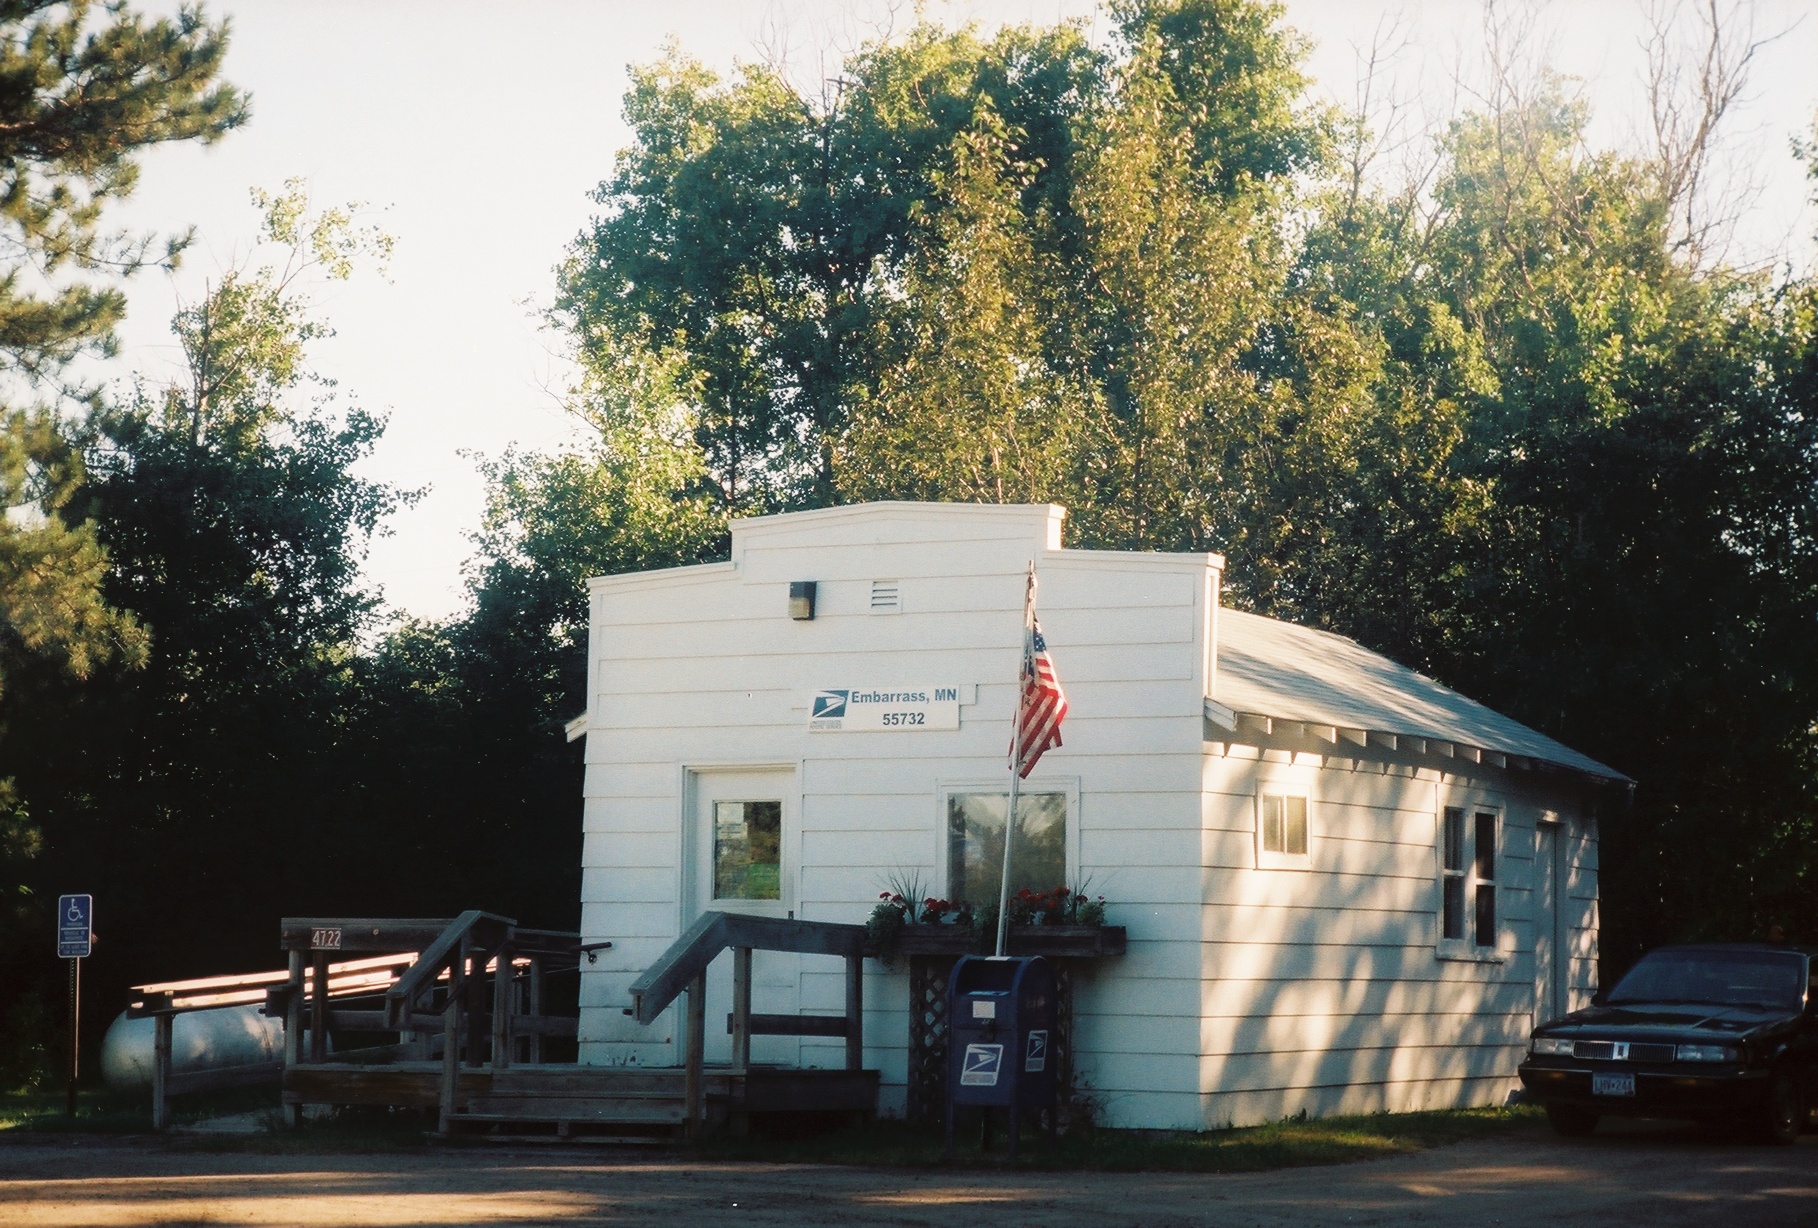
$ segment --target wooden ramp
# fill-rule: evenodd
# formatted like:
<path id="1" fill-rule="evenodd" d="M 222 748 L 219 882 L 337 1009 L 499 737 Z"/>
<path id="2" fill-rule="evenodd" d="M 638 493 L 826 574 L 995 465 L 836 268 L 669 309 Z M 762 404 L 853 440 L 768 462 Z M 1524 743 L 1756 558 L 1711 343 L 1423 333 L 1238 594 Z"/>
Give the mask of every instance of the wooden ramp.
<path id="1" fill-rule="evenodd" d="M 760 1115 L 786 1113 L 872 1115 L 876 1107 L 879 1073 L 862 1069 L 864 927 L 714 914 L 701 918 L 631 988 L 633 1005 L 624 1012 L 647 1023 L 684 995 L 685 1064 L 665 1069 L 546 1062 L 543 1042 L 576 1039 L 577 1019 L 544 1013 L 543 978 L 554 971 L 570 971 L 611 943 L 581 944 L 578 935 L 523 929 L 510 919 L 471 910 L 454 919 L 285 918 L 282 935 L 291 963 L 283 983 L 266 988 L 267 1011 L 287 1019 L 282 1097 L 297 1121 L 304 1105 L 375 1105 L 433 1108 L 443 1137 L 650 1139 L 695 1138 L 722 1128 L 743 1134 Z M 751 961 L 754 948 L 839 957 L 846 964 L 847 1010 L 840 1016 L 770 1016 L 751 1012 Z M 837 1036 L 846 1039 L 845 1069 L 763 1067 L 750 1063 L 750 1037 L 765 1034 Z M 724 951 L 733 957 L 732 1064 L 718 1067 L 704 1064 L 706 968 Z M 365 1010 L 337 1000 L 331 953 L 412 950 L 407 966 L 366 989 L 374 1000 Z M 389 1043 L 330 1053 L 329 1036 L 386 1038 Z"/>
<path id="2" fill-rule="evenodd" d="M 446 1114 L 446 1136 L 615 1142 L 672 1140 L 683 1133 L 688 1121 L 686 1068 L 594 1067 L 563 1063 L 466 1068 L 459 1072 L 454 1105 Z M 705 1126 L 742 1132 L 754 1115 L 790 1112 L 869 1114 L 876 1108 L 878 1072 L 755 1067 L 744 1071 L 709 1067 L 700 1073 Z M 382 1065 L 330 1062 L 295 1065 L 284 1072 L 283 1097 L 286 1104 L 378 1105 L 441 1108 L 444 1070 L 440 1061 L 404 1061 Z"/>

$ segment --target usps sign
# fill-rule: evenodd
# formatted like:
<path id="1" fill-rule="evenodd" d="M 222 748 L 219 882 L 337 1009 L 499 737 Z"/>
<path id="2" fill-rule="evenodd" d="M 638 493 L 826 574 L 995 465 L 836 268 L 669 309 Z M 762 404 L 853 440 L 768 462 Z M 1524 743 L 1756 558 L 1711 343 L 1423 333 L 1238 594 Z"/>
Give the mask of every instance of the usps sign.
<path id="1" fill-rule="evenodd" d="M 960 726 L 960 703 L 971 701 L 973 688 L 954 685 L 906 685 L 839 687 L 816 690 L 810 698 L 807 728 L 814 732 L 905 731 L 957 730 Z"/>
<path id="2" fill-rule="evenodd" d="M 961 1086 L 974 1086 L 995 1087 L 999 1080 L 1004 1049 L 1002 1044 L 975 1044 L 968 1044 L 963 1056 L 960 1082 Z"/>

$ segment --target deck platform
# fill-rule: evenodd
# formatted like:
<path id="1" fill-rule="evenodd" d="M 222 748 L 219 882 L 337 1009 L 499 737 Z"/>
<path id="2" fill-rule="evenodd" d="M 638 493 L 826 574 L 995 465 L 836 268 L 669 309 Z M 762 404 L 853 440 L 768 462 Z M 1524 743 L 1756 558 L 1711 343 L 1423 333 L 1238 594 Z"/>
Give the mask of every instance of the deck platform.
<path id="1" fill-rule="evenodd" d="M 448 1135 L 620 1139 L 626 1137 L 667 1136 L 681 1131 L 687 1120 L 686 1070 L 682 1066 L 656 1069 L 559 1064 L 463 1067 L 458 1074 L 455 1104 L 447 1116 Z M 701 1093 L 708 1126 L 742 1132 L 756 1114 L 803 1112 L 869 1114 L 875 1111 L 879 1072 L 754 1066 L 745 1070 L 709 1066 L 701 1071 Z M 377 1105 L 438 1108 L 445 1068 L 440 1060 L 369 1064 L 331 1061 L 293 1065 L 284 1071 L 282 1096 L 285 1104 Z"/>

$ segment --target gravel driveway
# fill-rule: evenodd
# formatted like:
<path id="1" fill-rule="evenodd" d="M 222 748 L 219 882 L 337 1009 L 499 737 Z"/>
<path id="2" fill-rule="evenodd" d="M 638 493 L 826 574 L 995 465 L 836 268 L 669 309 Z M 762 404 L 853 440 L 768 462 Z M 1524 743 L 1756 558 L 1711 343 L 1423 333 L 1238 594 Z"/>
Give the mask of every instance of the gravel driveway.
<path id="1" fill-rule="evenodd" d="M 375 1155 L 271 1155 L 196 1151 L 147 1140 L 14 1138 L 0 1141 L 0 1223 L 12 1228 L 213 1224 L 392 1226 L 663 1224 L 676 1226 L 919 1225 L 1041 1226 L 1070 1222 L 1097 1228 L 1214 1224 L 1222 1226 L 1448 1224 L 1723 1225 L 1727 1228 L 1818 1224 L 1818 1135 L 1781 1149 L 1719 1141 L 1688 1128 L 1616 1123 L 1588 1142 L 1558 1141 L 1544 1130 L 1372 1163 L 1239 1175 L 955 1173 L 692 1161 L 678 1152 L 462 1149 Z"/>

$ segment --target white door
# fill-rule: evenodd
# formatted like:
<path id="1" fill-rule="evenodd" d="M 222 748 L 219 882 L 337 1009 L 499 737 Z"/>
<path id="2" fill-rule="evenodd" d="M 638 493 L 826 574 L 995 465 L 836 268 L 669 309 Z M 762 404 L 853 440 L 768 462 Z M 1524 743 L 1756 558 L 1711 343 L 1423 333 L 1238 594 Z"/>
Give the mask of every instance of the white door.
<path id="1" fill-rule="evenodd" d="M 1561 900 L 1563 882 L 1560 870 L 1563 847 L 1558 823 L 1539 823 L 1536 830 L 1536 844 L 1534 893 L 1536 992 L 1535 1025 L 1545 1023 L 1566 1013 L 1564 978 L 1566 966 Z"/>
<path id="2" fill-rule="evenodd" d="M 794 914 L 796 869 L 790 852 L 796 847 L 798 792 L 793 769 L 740 769 L 736 770 L 697 770 L 693 775 L 691 901 L 684 928 L 704 911 L 716 910 L 782 918 Z M 801 955 L 760 950 L 753 953 L 753 1014 L 799 1014 L 800 1007 Z M 732 954 L 726 951 L 708 970 L 705 1053 L 708 1063 L 728 1063 L 732 1052 L 725 1022 L 732 1009 Z M 797 1065 L 801 1045 L 797 1037 L 754 1036 L 751 1055 L 754 1063 Z"/>

